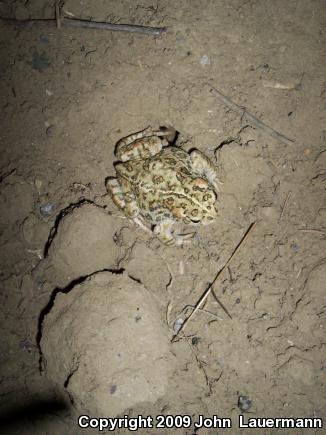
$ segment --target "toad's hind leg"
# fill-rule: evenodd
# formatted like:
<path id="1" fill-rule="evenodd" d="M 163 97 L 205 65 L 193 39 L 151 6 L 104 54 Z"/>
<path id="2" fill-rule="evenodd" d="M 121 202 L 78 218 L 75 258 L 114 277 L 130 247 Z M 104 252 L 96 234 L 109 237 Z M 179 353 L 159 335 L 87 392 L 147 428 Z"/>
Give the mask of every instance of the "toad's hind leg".
<path id="1" fill-rule="evenodd" d="M 126 216 L 132 219 L 137 217 L 139 213 L 139 208 L 134 194 L 130 191 L 130 187 L 128 182 L 121 181 L 114 177 L 110 177 L 106 179 L 106 188 L 116 206 L 124 212 Z"/>
<path id="2" fill-rule="evenodd" d="M 218 177 L 216 169 L 208 157 L 199 150 L 193 150 L 190 155 L 191 166 L 195 173 L 206 178 L 214 188 L 217 193 L 219 191 L 218 184 Z"/>
<path id="3" fill-rule="evenodd" d="M 148 127 L 143 130 L 129 135 L 119 140 L 116 145 L 116 152 L 119 148 L 124 147 L 130 145 L 130 144 L 139 139 L 141 139 L 145 137 L 148 137 L 153 135 L 153 131 L 151 127 Z"/>
<path id="4" fill-rule="evenodd" d="M 176 133 L 172 127 L 165 128 L 165 127 L 154 131 L 150 126 L 144 130 L 130 135 L 123 138 L 116 143 L 115 153 L 116 157 L 123 162 L 140 158 L 145 159 L 150 157 L 160 152 L 162 148 L 172 141 Z"/>

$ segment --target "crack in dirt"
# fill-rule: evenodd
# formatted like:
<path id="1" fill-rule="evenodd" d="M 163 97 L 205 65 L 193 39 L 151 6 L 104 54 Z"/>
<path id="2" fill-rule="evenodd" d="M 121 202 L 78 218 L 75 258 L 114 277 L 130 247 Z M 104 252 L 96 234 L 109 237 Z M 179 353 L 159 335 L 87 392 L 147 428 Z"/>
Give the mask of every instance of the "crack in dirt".
<path id="1" fill-rule="evenodd" d="M 73 406 L 74 402 L 74 399 L 71 393 L 69 392 L 68 387 L 70 381 L 74 374 L 78 371 L 79 367 L 79 359 L 77 355 L 76 360 L 74 356 L 73 361 L 73 368 L 72 368 L 67 376 L 66 380 L 64 381 L 63 386 L 65 389 L 68 395 L 70 401 Z"/>
<path id="2" fill-rule="evenodd" d="M 244 143 L 241 140 L 241 133 L 248 128 L 252 128 L 251 126 L 247 124 L 240 128 L 238 132 L 237 132 L 235 137 L 231 136 L 221 142 L 214 150 L 214 154 L 218 151 L 220 150 L 226 145 L 230 144 L 234 142 L 241 146 L 248 145 L 250 141 L 251 142 L 255 141 L 254 140 L 250 140 Z"/>
<path id="3" fill-rule="evenodd" d="M 141 280 L 135 277 L 128 273 L 128 277 L 133 281 L 139 284 L 144 285 Z"/>

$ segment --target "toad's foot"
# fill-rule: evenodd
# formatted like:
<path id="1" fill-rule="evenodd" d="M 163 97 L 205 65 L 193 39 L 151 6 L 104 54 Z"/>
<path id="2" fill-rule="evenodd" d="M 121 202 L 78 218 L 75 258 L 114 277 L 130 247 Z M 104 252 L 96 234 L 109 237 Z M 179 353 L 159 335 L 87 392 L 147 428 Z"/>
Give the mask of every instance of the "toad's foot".
<path id="1" fill-rule="evenodd" d="M 179 246 L 183 244 L 190 243 L 190 240 L 195 236 L 195 232 L 180 235 L 175 233 L 173 229 L 174 221 L 172 220 L 166 220 L 156 225 L 153 232 L 158 238 L 163 243 L 168 246 L 178 245 Z"/>
<path id="2" fill-rule="evenodd" d="M 151 234 L 152 234 L 152 230 L 145 224 L 143 222 L 141 218 L 137 217 L 135 218 L 133 218 L 132 221 L 141 228 L 145 230 L 147 232 Z"/>

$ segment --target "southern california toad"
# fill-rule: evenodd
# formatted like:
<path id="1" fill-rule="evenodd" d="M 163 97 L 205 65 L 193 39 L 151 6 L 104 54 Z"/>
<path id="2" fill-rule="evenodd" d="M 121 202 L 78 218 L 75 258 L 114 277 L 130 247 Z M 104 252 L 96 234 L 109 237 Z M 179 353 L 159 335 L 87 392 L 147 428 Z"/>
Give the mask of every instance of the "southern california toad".
<path id="1" fill-rule="evenodd" d="M 176 133 L 173 128 L 162 127 L 156 131 L 149 127 L 144 130 L 121 139 L 116 145 L 115 154 L 119 161 L 115 163 L 116 177 L 107 177 L 106 182 L 106 187 L 114 202 L 125 214 L 129 218 L 148 230 L 146 223 L 151 225 L 151 229 L 163 243 L 168 245 L 181 244 L 191 237 L 194 233 L 183 235 L 175 234 L 173 228 L 174 222 L 181 221 L 187 224 L 210 224 L 217 216 L 217 211 L 215 206 L 217 187 L 217 176 L 216 171 L 210 160 L 201 152 L 197 150 L 188 153 L 179 147 L 173 145 Z"/>

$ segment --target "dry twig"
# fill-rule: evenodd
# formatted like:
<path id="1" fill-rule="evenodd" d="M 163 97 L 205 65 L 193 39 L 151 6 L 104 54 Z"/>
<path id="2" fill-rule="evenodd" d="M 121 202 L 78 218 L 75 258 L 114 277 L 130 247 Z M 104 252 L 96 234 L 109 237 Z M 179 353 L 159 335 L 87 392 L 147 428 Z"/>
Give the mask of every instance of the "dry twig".
<path id="1" fill-rule="evenodd" d="M 166 27 L 159 27 L 161 28 L 136 25 L 124 24 L 117 24 L 102 22 L 74 19 L 66 17 L 60 17 L 60 25 L 63 27 L 78 27 L 92 29 L 97 29 L 115 31 L 144 34 L 158 36 L 166 31 Z M 26 28 L 37 26 L 55 27 L 58 26 L 57 18 L 55 19 L 41 19 L 21 20 L 2 18 L 0 18 L 0 21 L 5 22 L 13 23 L 14 25 Z"/>
<path id="2" fill-rule="evenodd" d="M 223 318 L 210 311 L 203 308 L 197 308 L 198 312 L 201 312 L 205 314 L 210 315 L 219 320 L 224 320 Z M 186 305 L 183 309 L 182 311 L 184 311 L 190 308 L 193 311 L 195 308 L 195 306 L 191 305 Z"/>
<path id="3" fill-rule="evenodd" d="M 326 237 L 326 231 L 321 230 L 317 229 L 300 229 L 298 230 L 306 233 L 315 233 L 320 234 L 325 237 Z"/>
<path id="4" fill-rule="evenodd" d="M 227 107 L 240 115 L 244 119 L 252 125 L 262 130 L 268 134 L 272 137 L 282 142 L 287 145 L 291 145 L 294 141 L 288 138 L 282 134 L 273 129 L 248 112 L 245 108 L 240 106 L 235 103 L 228 97 L 223 94 L 215 88 L 207 83 L 208 86 L 210 86 L 210 92 L 216 97 Z"/>
<path id="5" fill-rule="evenodd" d="M 172 338 L 172 343 L 176 339 L 180 332 L 183 331 L 188 323 L 198 310 L 203 303 L 208 297 L 211 292 L 215 299 L 221 306 L 230 318 L 232 318 L 224 306 L 217 297 L 213 289 L 213 287 L 216 283 L 223 272 L 227 267 L 243 243 L 254 226 L 256 222 L 252 222 L 241 239 L 224 265 L 217 273 L 214 279 L 208 286 L 196 304 L 194 309 L 184 322 L 181 327 L 178 331 Z"/>
<path id="6" fill-rule="evenodd" d="M 293 192 L 289 191 L 283 206 L 280 217 L 280 221 L 282 220 L 287 207 L 287 205 L 292 193 Z"/>

